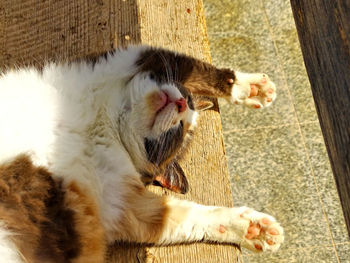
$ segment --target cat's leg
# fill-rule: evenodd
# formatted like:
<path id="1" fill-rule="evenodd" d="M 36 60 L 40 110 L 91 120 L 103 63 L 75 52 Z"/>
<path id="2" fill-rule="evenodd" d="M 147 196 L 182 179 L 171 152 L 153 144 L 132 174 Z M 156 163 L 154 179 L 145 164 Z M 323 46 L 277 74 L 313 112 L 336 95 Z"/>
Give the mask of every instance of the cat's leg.
<path id="1" fill-rule="evenodd" d="M 231 103 L 244 105 L 253 108 L 261 108 L 269 106 L 276 98 L 276 89 L 275 85 L 269 78 L 267 74 L 259 73 L 244 73 L 227 69 L 219 69 L 208 63 L 199 60 L 192 57 L 166 50 L 154 48 L 149 48 L 142 52 L 138 61 L 139 66 L 141 71 L 148 71 L 153 72 L 155 76 L 161 80 L 173 80 L 180 83 L 193 94 L 198 95 L 212 97 L 219 97 L 227 99 Z"/>
<path id="2" fill-rule="evenodd" d="M 197 69 L 194 69 L 191 76 L 184 82 L 185 87 L 190 90 L 194 94 L 220 98 L 224 98 L 232 104 L 242 104 L 248 107 L 257 109 L 270 106 L 276 98 L 276 87 L 267 74 L 261 73 L 245 73 L 237 71 L 232 71 L 228 69 L 218 69 L 213 66 L 199 67 L 198 65 Z M 198 80 L 199 76 L 203 79 L 200 81 Z"/>
<path id="3" fill-rule="evenodd" d="M 134 191 L 126 198 L 123 216 L 118 222 L 114 235 L 115 239 L 137 242 L 153 243 L 159 245 L 201 241 L 227 243 L 237 244 L 256 252 L 265 251 L 274 251 L 279 248 L 284 239 L 283 234 L 283 229 L 272 216 L 245 207 L 235 208 L 231 208 L 200 205 L 196 203 L 163 196 L 163 197 L 155 195 L 139 185 L 133 185 Z"/>
<path id="4" fill-rule="evenodd" d="M 276 251 L 280 246 L 284 239 L 283 234 L 283 229 L 272 216 L 258 212 L 250 208 L 244 207 L 234 208 L 207 206 L 200 205 L 192 202 L 174 199 L 168 199 L 166 203 L 168 212 L 164 229 L 160 241 L 166 242 L 200 241 L 204 241 L 237 244 L 256 252 L 267 251 Z"/>

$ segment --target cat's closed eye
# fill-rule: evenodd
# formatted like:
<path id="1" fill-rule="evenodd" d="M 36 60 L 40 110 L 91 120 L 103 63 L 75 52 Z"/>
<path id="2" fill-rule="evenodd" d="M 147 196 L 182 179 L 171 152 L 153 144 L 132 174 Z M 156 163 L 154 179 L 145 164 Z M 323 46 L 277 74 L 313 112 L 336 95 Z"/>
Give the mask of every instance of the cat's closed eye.
<path id="1" fill-rule="evenodd" d="M 151 80 L 155 80 L 155 74 L 152 72 L 149 73 L 149 77 Z"/>

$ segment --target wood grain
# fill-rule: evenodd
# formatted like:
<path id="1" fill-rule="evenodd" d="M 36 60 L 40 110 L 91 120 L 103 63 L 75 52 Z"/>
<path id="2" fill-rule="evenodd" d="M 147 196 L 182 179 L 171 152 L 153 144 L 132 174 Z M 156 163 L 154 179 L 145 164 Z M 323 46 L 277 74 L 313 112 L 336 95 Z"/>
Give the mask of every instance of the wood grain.
<path id="1" fill-rule="evenodd" d="M 203 60 L 210 61 L 210 56 L 202 5 L 201 0 L 176 0 L 172 1 L 162 0 L 77 0 L 73 1 L 65 0 L 0 0 L 0 62 L 2 68 L 27 65 L 41 66 L 45 60 L 65 59 L 70 60 L 105 51 L 120 46 L 142 42 L 148 44 L 165 47 L 192 55 Z M 200 119 L 197 131 L 191 147 L 181 164 L 188 176 L 191 187 L 190 193 L 184 196 L 177 197 L 193 200 L 204 204 L 232 206 L 232 197 L 223 142 L 219 111 L 217 109 L 206 111 Z M 232 246 L 208 244 L 195 244 L 158 248 L 135 244 L 116 244 L 109 248 L 107 262 L 172 262 L 241 262 L 241 256 L 238 249 Z M 159 188 L 151 189 L 160 194 L 173 194 Z"/>
<path id="2" fill-rule="evenodd" d="M 350 237 L 350 22 L 350 1 L 334 0 L 330 1 L 324 0 L 291 0 L 291 3 L 306 67 L 311 85 L 314 98 L 321 126 L 342 206 L 348 230 Z"/>

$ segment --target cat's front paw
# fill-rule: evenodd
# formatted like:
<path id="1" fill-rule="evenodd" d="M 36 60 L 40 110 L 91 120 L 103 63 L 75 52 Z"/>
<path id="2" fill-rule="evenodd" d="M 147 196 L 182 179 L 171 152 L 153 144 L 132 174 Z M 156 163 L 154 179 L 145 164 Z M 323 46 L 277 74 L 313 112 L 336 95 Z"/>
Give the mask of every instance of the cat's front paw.
<path id="1" fill-rule="evenodd" d="M 241 243 L 242 246 L 256 252 L 269 251 L 276 251 L 280 246 L 284 240 L 284 233 L 283 229 L 275 219 L 271 216 L 254 210 L 246 207 L 240 215 L 241 219 L 244 220 L 249 221 L 249 227 L 247 228 Z"/>
<path id="2" fill-rule="evenodd" d="M 232 91 L 231 98 L 228 100 L 232 103 L 239 104 L 243 104 L 251 108 L 256 108 L 256 109 L 265 107 L 270 106 L 272 102 L 276 99 L 276 89 L 275 85 L 269 78 L 267 74 L 261 73 L 247 73 L 235 72 L 236 79 L 233 86 Z"/>

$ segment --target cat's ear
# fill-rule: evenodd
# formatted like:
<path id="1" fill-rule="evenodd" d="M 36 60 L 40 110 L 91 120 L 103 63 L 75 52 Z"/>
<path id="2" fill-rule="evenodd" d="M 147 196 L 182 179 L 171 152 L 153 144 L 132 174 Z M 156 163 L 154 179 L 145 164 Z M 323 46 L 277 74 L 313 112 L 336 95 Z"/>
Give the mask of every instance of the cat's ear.
<path id="1" fill-rule="evenodd" d="M 185 175 L 182 169 L 179 164 L 175 161 L 173 161 L 166 167 L 164 173 L 157 175 L 154 180 L 154 184 L 159 185 L 165 188 L 178 193 L 184 194 L 188 192 L 189 188 L 189 184 Z"/>
<path id="2" fill-rule="evenodd" d="M 193 101 L 194 107 L 196 111 L 203 111 L 212 108 L 214 106 L 214 102 L 209 98 L 201 96 L 195 96 L 193 99 Z"/>

